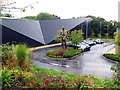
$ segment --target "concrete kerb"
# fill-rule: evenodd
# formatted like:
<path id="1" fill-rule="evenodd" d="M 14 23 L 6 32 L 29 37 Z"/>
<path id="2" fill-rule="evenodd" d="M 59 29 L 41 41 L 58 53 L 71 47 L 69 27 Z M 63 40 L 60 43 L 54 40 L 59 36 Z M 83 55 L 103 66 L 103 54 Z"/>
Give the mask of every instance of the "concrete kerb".
<path id="1" fill-rule="evenodd" d="M 115 61 L 111 59 L 109 59 L 105 57 L 102 55 L 101 57 L 105 60 L 112 61 L 110 62 L 115 62 L 115 63 L 120 61 Z"/>
<path id="2" fill-rule="evenodd" d="M 120 61 L 116 61 L 111 59 L 106 58 L 103 54 L 101 57 L 106 60 L 111 61 L 117 63 L 115 62 L 120 62 Z M 107 53 L 114 54 L 115 54 L 115 48 L 112 49 L 107 52 Z"/>
<path id="3" fill-rule="evenodd" d="M 32 51 L 44 48 L 50 47 L 57 46 L 61 45 L 61 43 L 57 43 L 55 44 L 47 45 L 36 47 L 30 48 L 30 51 Z M 70 43 L 72 42 L 68 42 L 66 43 Z"/>

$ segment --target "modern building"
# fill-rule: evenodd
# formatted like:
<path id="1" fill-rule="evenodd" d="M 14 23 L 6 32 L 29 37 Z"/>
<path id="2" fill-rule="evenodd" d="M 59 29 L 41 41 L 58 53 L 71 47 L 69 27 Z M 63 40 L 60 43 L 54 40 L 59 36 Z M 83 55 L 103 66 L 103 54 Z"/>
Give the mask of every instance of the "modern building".
<path id="1" fill-rule="evenodd" d="M 10 43 L 14 41 L 18 44 L 19 43 L 25 43 L 32 47 L 43 45 L 54 43 L 55 43 L 54 38 L 54 36 L 60 34 L 56 31 L 59 30 L 60 30 L 62 26 L 64 26 L 66 30 L 82 29 L 84 33 L 84 36 L 88 35 L 87 34 L 88 29 L 87 22 L 90 19 L 88 18 L 81 18 L 79 19 L 64 19 L 48 20 L 31 20 L 15 19 L 3 19 L 1 24 L 0 22 L 0 27 L 2 27 L 0 32 L 2 33 L 2 43 L 5 43 L 10 42 Z"/>

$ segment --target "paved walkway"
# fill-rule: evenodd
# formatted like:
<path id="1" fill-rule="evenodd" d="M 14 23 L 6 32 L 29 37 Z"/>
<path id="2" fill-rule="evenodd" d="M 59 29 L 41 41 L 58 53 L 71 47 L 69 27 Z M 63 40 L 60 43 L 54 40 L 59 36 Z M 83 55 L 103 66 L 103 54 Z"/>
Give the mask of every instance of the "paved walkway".
<path id="1" fill-rule="evenodd" d="M 116 54 L 115 53 L 115 48 L 112 49 L 106 53 Z"/>

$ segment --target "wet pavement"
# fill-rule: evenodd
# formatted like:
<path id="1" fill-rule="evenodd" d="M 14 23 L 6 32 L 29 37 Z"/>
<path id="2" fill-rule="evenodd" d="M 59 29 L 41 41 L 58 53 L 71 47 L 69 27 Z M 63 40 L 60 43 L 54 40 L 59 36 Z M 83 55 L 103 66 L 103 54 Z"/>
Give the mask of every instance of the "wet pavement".
<path id="1" fill-rule="evenodd" d="M 114 48 L 114 44 L 111 42 L 108 43 L 98 44 L 94 46 L 92 46 L 90 51 L 84 53 L 74 59 L 70 60 L 61 60 L 63 61 L 57 60 L 51 60 L 46 57 L 45 56 L 45 52 L 48 50 L 53 49 L 58 47 L 52 47 L 41 49 L 34 51 L 33 58 L 33 63 L 38 66 L 44 68 L 57 70 L 55 71 L 62 71 L 68 73 L 81 75 L 90 74 L 96 77 L 105 78 L 103 77 L 112 78 L 113 74 L 113 71 L 110 71 L 110 67 L 115 64 L 115 63 L 111 61 L 105 60 L 101 57 L 103 54 L 107 52 L 113 48 Z"/>

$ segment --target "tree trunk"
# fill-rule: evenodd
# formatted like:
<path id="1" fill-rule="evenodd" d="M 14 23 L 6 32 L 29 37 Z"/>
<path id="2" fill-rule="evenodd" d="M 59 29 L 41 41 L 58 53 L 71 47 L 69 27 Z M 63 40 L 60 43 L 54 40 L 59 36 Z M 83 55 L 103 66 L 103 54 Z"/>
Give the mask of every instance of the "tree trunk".
<path id="1" fill-rule="evenodd" d="M 117 34 L 115 40 L 115 42 L 120 42 L 120 28 L 117 29 Z M 117 54 L 120 56 L 120 46 L 116 45 L 115 52 Z"/>

